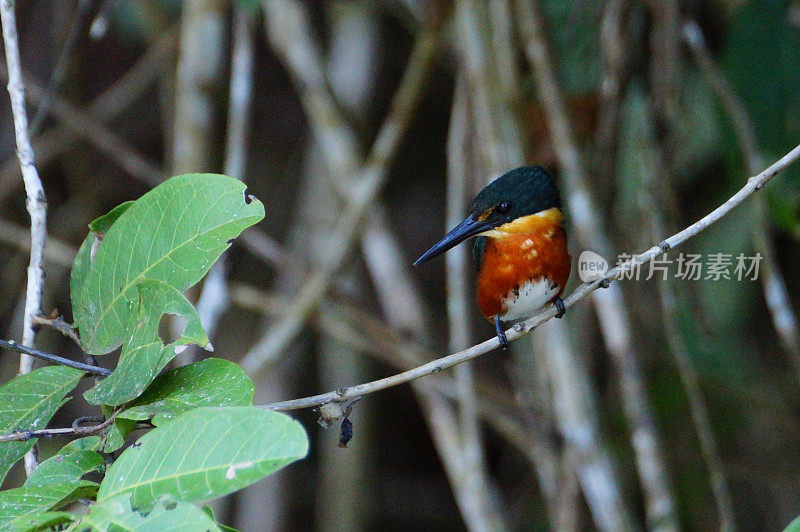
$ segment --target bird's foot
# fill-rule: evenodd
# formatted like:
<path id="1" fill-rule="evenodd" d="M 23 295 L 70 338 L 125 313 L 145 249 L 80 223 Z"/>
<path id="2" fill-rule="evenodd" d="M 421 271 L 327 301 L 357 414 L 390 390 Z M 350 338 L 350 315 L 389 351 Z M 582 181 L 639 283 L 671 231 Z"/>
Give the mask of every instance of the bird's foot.
<path id="1" fill-rule="evenodd" d="M 497 336 L 500 343 L 500 346 L 503 351 L 507 351 L 509 345 L 506 334 L 503 329 L 498 315 L 495 315 L 494 320 Z"/>
<path id="2" fill-rule="evenodd" d="M 553 302 L 555 306 L 557 309 L 557 313 L 555 317 L 560 319 L 564 316 L 566 308 L 562 298 L 560 297 L 556 297 L 556 298 Z"/>

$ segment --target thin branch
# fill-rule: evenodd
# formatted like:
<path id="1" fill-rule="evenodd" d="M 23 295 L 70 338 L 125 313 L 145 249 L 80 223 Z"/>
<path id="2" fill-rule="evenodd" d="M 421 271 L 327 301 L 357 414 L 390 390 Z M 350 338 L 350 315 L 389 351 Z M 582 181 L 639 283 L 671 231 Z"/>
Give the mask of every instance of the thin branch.
<path id="1" fill-rule="evenodd" d="M 23 326 L 23 346 L 33 347 L 35 335 L 32 318 L 40 313 L 43 278 L 42 259 L 46 237 L 46 196 L 34 162 L 34 154 L 28 135 L 28 124 L 25 106 L 25 93 L 16 28 L 15 5 L 14 0 L 3 0 L 0 4 L 0 20 L 2 27 L 8 77 L 8 86 L 14 123 L 18 159 L 21 167 L 27 198 L 25 203 L 31 219 L 31 247 L 30 260 L 27 273 L 27 282 Z M 19 374 L 24 374 L 32 371 L 33 359 L 28 353 L 20 356 Z M 29 476 L 37 464 L 35 449 L 31 449 L 25 456 L 25 469 Z"/>
<path id="2" fill-rule="evenodd" d="M 329 251 L 319 267 L 309 277 L 296 299 L 287 309 L 284 315 L 242 359 L 241 364 L 249 374 L 255 373 L 281 353 L 285 347 L 300 331 L 306 320 L 326 293 L 335 274 L 350 256 L 349 251 L 354 244 L 363 219 L 386 180 L 390 162 L 396 152 L 411 115 L 421 94 L 429 64 L 434 60 L 438 42 L 439 31 L 438 24 L 431 28 L 422 29 L 418 37 L 402 81 L 392 101 L 389 112 L 376 138 L 358 183 L 354 184 L 352 193 L 343 209 L 329 242 Z"/>
<path id="3" fill-rule="evenodd" d="M 28 126 L 25 108 L 25 88 L 23 80 L 17 36 L 15 12 L 15 4 L 13 0 L 3 0 L 0 4 L 0 16 L 2 24 L 8 79 L 8 90 L 11 100 L 17 149 L 17 155 L 22 172 L 27 196 L 26 204 L 31 220 L 31 248 L 26 297 L 23 337 L 23 345 L 29 347 L 33 345 L 35 333 L 33 326 L 33 319 L 40 311 L 43 272 L 41 266 L 46 236 L 46 199 L 43 187 L 34 163 L 34 155 L 28 134 Z M 28 373 L 32 366 L 32 358 L 23 355 L 20 365 L 20 373 Z"/>
<path id="4" fill-rule="evenodd" d="M 340 301 L 334 301 L 326 313 L 318 313 L 316 323 L 321 332 L 390 366 L 402 370 L 408 370 L 431 358 L 430 353 L 421 346 L 400 335 L 396 329 L 376 319 L 371 312 L 357 310 Z M 505 406 L 514 403 L 512 398 L 503 396 L 504 391 L 496 386 L 487 386 L 485 381 L 479 384 L 478 409 L 483 421 L 523 453 L 535 465 L 545 451 L 547 435 L 538 425 L 525 428 L 514 416 L 507 413 Z M 231 291 L 231 299 L 242 308 L 270 315 L 277 315 L 287 303 L 285 299 L 274 296 L 248 285 L 234 284 Z M 438 393 L 451 400 L 455 399 L 455 383 L 453 379 L 440 373 L 419 381 L 418 384 L 423 385 L 426 393 Z"/>
<path id="5" fill-rule="evenodd" d="M 646 501 L 647 520 L 654 528 L 678 530 L 677 512 L 665 461 L 662 444 L 657 431 L 655 415 L 648 399 L 640 365 L 631 339 L 629 315 L 619 287 L 615 285 L 608 290 L 594 294 L 593 301 L 604 341 L 620 381 L 622 403 L 631 431 L 631 441 Z M 516 3 L 521 32 L 525 41 L 525 53 L 534 69 L 538 91 L 545 113 L 567 193 L 567 201 L 578 239 L 584 249 L 597 249 L 601 255 L 609 256 L 611 250 L 610 241 L 596 215 L 599 210 L 592 200 L 586 172 L 571 121 L 566 109 L 566 102 L 545 34 L 545 26 L 539 5 L 517 0 Z"/>
<path id="6" fill-rule="evenodd" d="M 774 176 L 800 157 L 800 144 L 772 165 L 757 175 L 750 177 L 747 184 L 725 202 L 702 218 L 684 229 L 608 271 L 600 278 L 592 282 L 582 284 L 564 299 L 565 307 L 570 307 L 602 286 L 621 277 L 627 272 L 646 263 L 689 240 L 725 216 L 746 199 L 758 191 Z M 340 402 L 402 384 L 439 372 L 487 353 L 499 347 L 499 340 L 495 337 L 467 349 L 432 361 L 408 371 L 378 380 L 309 397 L 267 404 L 261 407 L 271 410 L 284 411 L 313 407 L 336 401 Z M 534 316 L 515 325 L 506 332 L 509 341 L 514 341 L 528 333 L 557 314 L 557 309 L 552 304 Z"/>
<path id="7" fill-rule="evenodd" d="M 54 329 L 63 335 L 71 339 L 77 346 L 82 347 L 80 340 L 75 328 L 71 324 L 67 322 L 60 316 L 53 317 L 37 316 L 33 319 L 36 325 L 44 325 Z"/>
<path id="8" fill-rule="evenodd" d="M 779 266 L 770 235 L 771 231 L 767 213 L 767 206 L 764 198 L 759 197 L 754 207 L 754 219 L 752 238 L 756 251 L 762 255 L 761 281 L 766 302 L 783 347 L 798 377 L 800 378 L 800 327 L 788 295 L 788 290 Z M 713 59 L 705 44 L 705 39 L 699 26 L 695 22 L 689 21 L 683 27 L 684 37 L 691 49 L 706 78 L 721 101 L 733 126 L 749 172 L 753 173 L 763 165 L 763 158 L 759 150 L 753 126 L 749 116 L 730 86 L 722 69 Z"/>
<path id="9" fill-rule="evenodd" d="M 84 371 L 90 374 L 104 376 L 110 375 L 111 371 L 105 368 L 82 363 L 65 358 L 60 356 L 47 353 L 34 348 L 22 345 L 12 340 L 4 340 L 0 339 L 0 347 L 4 347 L 31 357 L 34 357 L 61 365 L 67 366 Z"/>
<path id="10" fill-rule="evenodd" d="M 80 425 L 81 418 L 75 421 L 72 427 L 64 428 L 47 429 L 23 431 L 19 431 L 0 435 L 0 443 L 19 441 L 26 441 L 36 438 L 48 438 L 66 436 L 85 436 L 94 434 L 105 431 L 113 422 L 122 409 L 113 412 L 106 420 L 96 425 L 84 426 Z"/>

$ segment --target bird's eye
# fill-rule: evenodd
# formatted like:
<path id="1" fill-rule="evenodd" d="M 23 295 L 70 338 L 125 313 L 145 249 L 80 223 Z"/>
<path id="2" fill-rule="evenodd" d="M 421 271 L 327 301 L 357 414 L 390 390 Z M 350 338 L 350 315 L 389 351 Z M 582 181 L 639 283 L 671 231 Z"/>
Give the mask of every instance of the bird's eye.
<path id="1" fill-rule="evenodd" d="M 512 209 L 512 205 L 509 201 L 505 201 L 501 203 L 496 207 L 497 212 L 503 215 L 504 215 L 508 214 L 511 210 Z"/>

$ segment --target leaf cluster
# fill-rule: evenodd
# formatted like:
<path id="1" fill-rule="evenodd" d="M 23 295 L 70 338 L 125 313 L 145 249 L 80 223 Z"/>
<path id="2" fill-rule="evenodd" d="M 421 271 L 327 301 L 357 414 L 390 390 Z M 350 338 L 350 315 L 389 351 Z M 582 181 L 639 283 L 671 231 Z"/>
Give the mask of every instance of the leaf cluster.
<path id="1" fill-rule="evenodd" d="M 242 182 L 217 174 L 186 174 L 169 179 L 137 200 L 124 203 L 90 224 L 90 230 L 75 259 L 70 282 L 73 315 L 84 351 L 100 357 L 121 348 L 116 370 L 83 394 L 88 403 L 99 406 L 108 422 L 100 434 L 76 439 L 39 464 L 23 485 L 0 492 L 0 531 L 65 529 L 79 531 L 110 530 L 221 530 L 210 511 L 197 505 L 243 488 L 308 454 L 308 440 L 302 425 L 285 415 L 253 406 L 253 383 L 237 364 L 213 357 L 162 373 L 165 366 L 190 343 L 212 349 L 195 308 L 182 293 L 199 281 L 240 232 L 264 218 L 263 204 L 248 195 Z M 71 367 L 49 366 L 15 378 L 0 387 L 0 434 L 44 429 L 85 374 Z M 36 441 L 32 440 L 0 443 L 0 482 Z M 158 333 L 163 315 L 176 315 L 187 322 L 178 339 L 166 343 Z M 151 429 L 128 446 L 133 432 L 143 427 Z"/>

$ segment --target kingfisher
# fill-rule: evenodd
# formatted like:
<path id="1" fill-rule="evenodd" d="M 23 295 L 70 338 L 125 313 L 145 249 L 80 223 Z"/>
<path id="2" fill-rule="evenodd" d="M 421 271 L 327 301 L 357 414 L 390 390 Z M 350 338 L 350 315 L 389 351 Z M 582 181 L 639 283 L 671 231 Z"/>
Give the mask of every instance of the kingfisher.
<path id="1" fill-rule="evenodd" d="M 501 347 L 507 348 L 508 344 L 501 322 L 511 322 L 530 317 L 551 301 L 557 308 L 557 317 L 563 317 L 565 308 L 561 297 L 570 274 L 571 264 L 559 192 L 551 174 L 542 166 L 525 166 L 510 171 L 495 179 L 480 192 L 473 201 L 467 218 L 451 230 L 437 243 L 414 262 L 415 266 L 447 251 L 470 237 L 477 236 L 473 245 L 473 255 L 478 270 L 476 295 L 478 305 L 485 318 L 494 324 Z"/>

